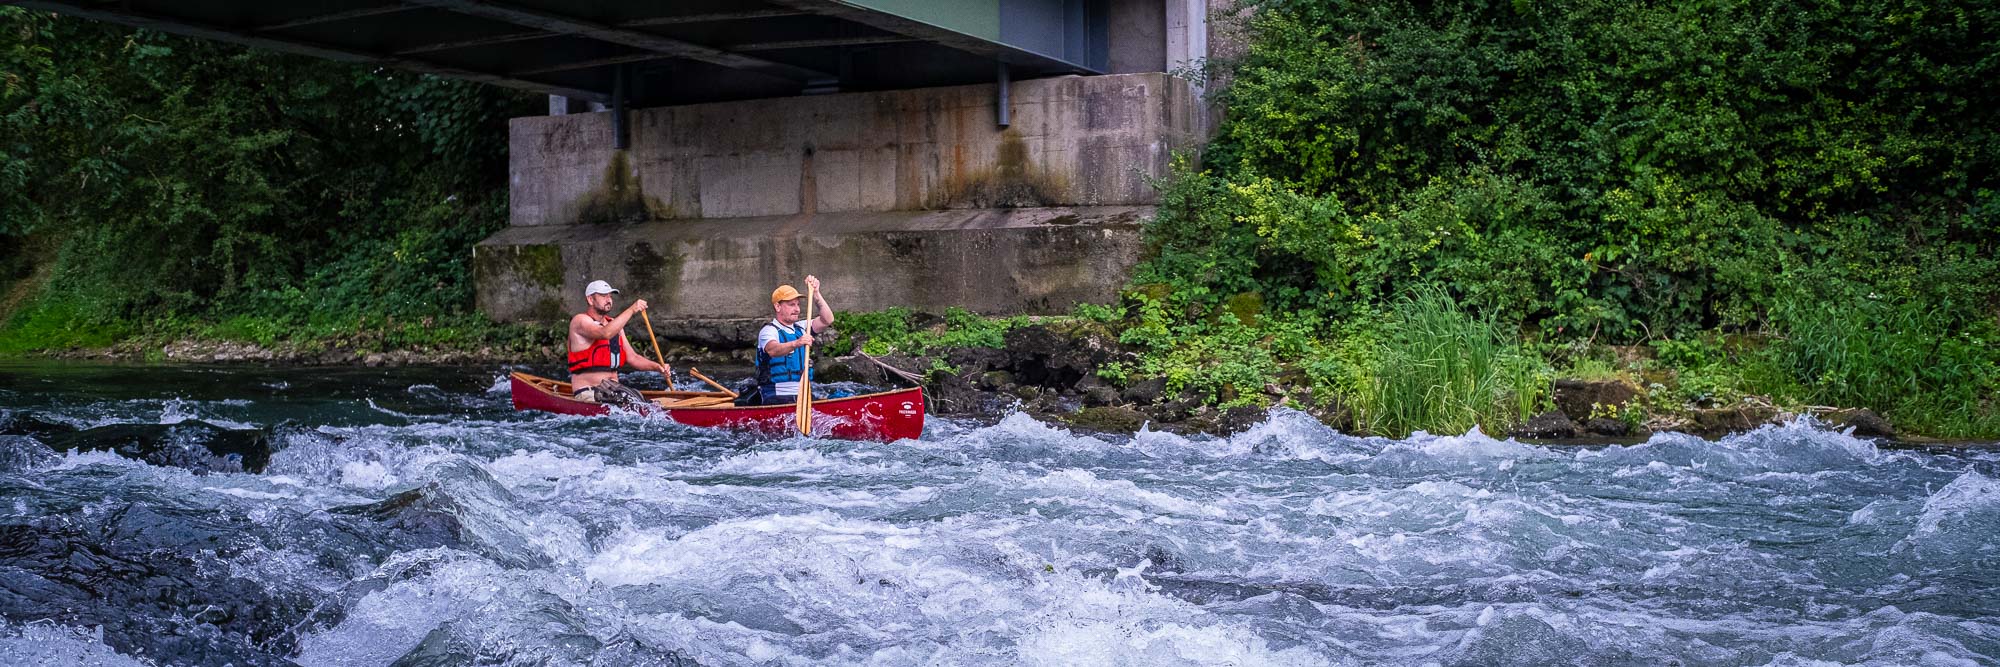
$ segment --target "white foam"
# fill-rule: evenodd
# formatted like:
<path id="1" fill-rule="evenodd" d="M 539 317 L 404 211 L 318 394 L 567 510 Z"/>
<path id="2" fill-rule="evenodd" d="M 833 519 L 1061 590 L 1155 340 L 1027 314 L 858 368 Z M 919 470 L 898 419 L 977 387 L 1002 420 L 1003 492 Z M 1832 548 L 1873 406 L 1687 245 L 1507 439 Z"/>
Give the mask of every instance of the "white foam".
<path id="1" fill-rule="evenodd" d="M 42 622 L 15 624 L 0 618 L 0 662 L 11 665 L 115 667 L 146 667 L 156 664 L 151 661 L 122 654 L 105 644 L 102 626 L 88 629 Z"/>

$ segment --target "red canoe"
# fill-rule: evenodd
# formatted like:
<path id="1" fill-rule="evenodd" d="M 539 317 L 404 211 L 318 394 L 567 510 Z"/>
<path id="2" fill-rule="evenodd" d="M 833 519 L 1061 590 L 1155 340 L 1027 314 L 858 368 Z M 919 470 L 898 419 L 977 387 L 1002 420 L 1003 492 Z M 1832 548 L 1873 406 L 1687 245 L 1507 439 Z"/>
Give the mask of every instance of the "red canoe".
<path id="1" fill-rule="evenodd" d="M 879 393 L 814 401 L 812 425 L 815 437 L 885 442 L 921 436 L 926 408 L 920 387 Z M 779 436 L 797 433 L 794 405 L 739 407 L 727 403 L 728 395 L 718 392 L 668 391 L 641 391 L 653 403 L 637 406 L 636 412 L 650 416 L 662 416 L 686 425 L 741 430 Z M 568 415 L 593 416 L 608 414 L 612 407 L 570 398 L 570 384 L 517 372 L 510 375 L 513 404 L 517 410 L 536 410 Z"/>

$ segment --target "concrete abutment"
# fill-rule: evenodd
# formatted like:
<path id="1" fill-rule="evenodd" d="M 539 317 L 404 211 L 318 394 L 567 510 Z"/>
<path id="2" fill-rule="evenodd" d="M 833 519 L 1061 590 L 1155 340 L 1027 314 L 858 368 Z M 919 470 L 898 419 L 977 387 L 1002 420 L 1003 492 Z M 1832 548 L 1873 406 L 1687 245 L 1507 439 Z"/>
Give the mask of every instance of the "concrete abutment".
<path id="1" fill-rule="evenodd" d="M 1109 302 L 1141 255 L 1140 224 L 1153 214 L 1156 194 L 1149 181 L 1166 175 L 1175 151 L 1195 147 L 1201 135 L 1199 106 L 1187 80 L 1154 72 L 1017 81 L 1011 85 L 1009 127 L 996 127 L 993 84 L 784 98 L 632 110 L 630 149 L 615 150 L 610 112 L 522 118 L 511 124 L 511 226 L 480 243 L 474 254 L 478 307 L 499 321 L 551 321 L 581 308 L 581 287 L 591 279 L 609 280 L 631 298 L 647 298 L 663 335 L 694 340 L 735 337 L 741 325 L 769 315 L 769 290 L 810 273 L 820 276 L 835 306 L 848 310 L 965 308 L 988 315 L 1065 313 L 1079 302 Z"/>

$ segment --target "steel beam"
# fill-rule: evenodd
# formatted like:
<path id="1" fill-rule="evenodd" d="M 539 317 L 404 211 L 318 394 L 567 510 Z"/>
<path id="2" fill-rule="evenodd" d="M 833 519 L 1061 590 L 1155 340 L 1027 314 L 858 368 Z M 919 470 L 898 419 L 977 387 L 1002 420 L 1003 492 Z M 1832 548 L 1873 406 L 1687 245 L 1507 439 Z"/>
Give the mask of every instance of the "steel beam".
<path id="1" fill-rule="evenodd" d="M 763 0 L 770 4 L 819 15 L 842 19 L 869 26 L 880 30 L 946 46 L 971 54 L 1019 64 L 1034 64 L 1051 65 L 1081 73 L 1091 74 L 1100 73 L 1090 68 L 898 15 L 846 3 L 839 0 Z"/>
<path id="2" fill-rule="evenodd" d="M 404 48 L 396 51 L 396 55 L 410 55 L 525 41 L 555 37 L 557 34 L 544 31 L 527 31 L 521 32 L 501 34 L 484 37 L 421 45 Z"/>
<path id="3" fill-rule="evenodd" d="M 794 10 L 746 10 L 746 11 L 680 15 L 639 19 L 621 22 L 618 26 L 627 28 L 666 25 L 677 25 L 699 23 L 806 15 L 806 12 Z"/>
<path id="4" fill-rule="evenodd" d="M 607 66 L 612 66 L 669 59 L 673 57 L 649 52 L 554 64 L 509 72 L 513 76 L 526 76 Z"/>
<path id="5" fill-rule="evenodd" d="M 347 62 L 378 65 L 474 81 L 535 92 L 554 94 L 601 102 L 610 99 L 606 93 L 477 72 L 406 58 L 357 51 L 331 46 L 259 35 L 244 30 L 193 22 L 183 18 L 159 16 L 131 11 L 101 9 L 45 0 L 8 0 L 10 4 L 175 34 L 231 42 L 248 46 Z"/>
<path id="6" fill-rule="evenodd" d="M 913 42 L 918 40 L 900 35 L 879 35 L 875 36 L 814 39 L 744 43 L 731 45 L 727 49 L 734 51 L 762 51 L 794 49 L 870 45 Z"/>
<path id="7" fill-rule="evenodd" d="M 363 8 L 317 15 L 274 24 L 255 27 L 256 32 L 277 31 L 306 26 L 415 10 L 417 7 L 397 4 L 387 6 Z"/>
<path id="8" fill-rule="evenodd" d="M 411 3 L 548 31 L 585 37 L 645 49 L 662 55 L 706 62 L 720 66 L 801 81 L 826 78 L 830 75 L 807 68 L 777 62 L 659 35 L 537 10 L 510 6 L 479 0 L 405 0 Z"/>

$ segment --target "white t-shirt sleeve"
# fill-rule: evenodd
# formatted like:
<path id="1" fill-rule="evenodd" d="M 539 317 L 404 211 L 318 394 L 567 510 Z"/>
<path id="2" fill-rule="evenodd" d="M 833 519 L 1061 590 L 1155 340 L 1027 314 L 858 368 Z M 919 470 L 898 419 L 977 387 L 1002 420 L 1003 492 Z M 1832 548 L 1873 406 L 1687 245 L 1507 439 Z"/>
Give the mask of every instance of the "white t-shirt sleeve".
<path id="1" fill-rule="evenodd" d="M 756 342 L 755 351 L 760 352 L 764 351 L 770 342 L 775 342 L 779 340 L 779 333 L 777 327 L 772 324 L 766 324 L 761 328 Z"/>

